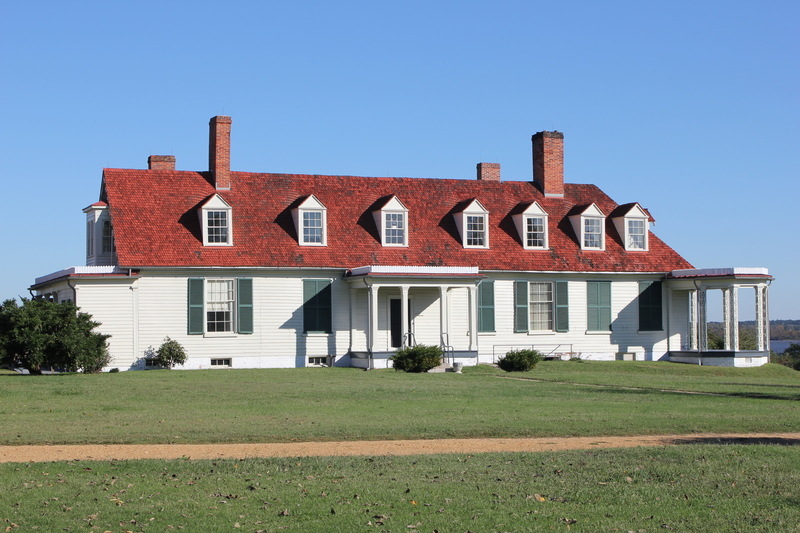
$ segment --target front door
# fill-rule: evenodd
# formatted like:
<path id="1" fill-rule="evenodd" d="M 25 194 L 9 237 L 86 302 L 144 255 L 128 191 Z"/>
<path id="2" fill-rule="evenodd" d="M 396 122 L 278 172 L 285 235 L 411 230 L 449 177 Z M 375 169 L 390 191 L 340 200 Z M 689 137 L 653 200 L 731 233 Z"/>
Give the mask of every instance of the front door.
<path id="1" fill-rule="evenodd" d="M 389 298 L 389 314 L 390 340 L 391 348 L 402 348 L 404 331 L 402 331 L 401 308 L 401 298 Z M 409 299 L 408 304 L 408 324 L 410 330 L 411 328 L 411 302 Z"/>

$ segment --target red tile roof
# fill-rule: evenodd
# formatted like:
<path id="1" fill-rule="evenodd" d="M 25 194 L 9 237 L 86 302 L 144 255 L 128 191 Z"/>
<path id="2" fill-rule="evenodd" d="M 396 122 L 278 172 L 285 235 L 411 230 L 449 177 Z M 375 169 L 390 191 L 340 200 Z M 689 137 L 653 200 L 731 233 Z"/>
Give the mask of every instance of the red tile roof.
<path id="1" fill-rule="evenodd" d="M 231 172 L 232 188 L 219 193 L 232 207 L 233 247 L 203 246 L 198 209 L 216 191 L 207 173 L 161 170 L 104 169 L 103 189 L 114 227 L 119 265 L 123 267 L 317 267 L 352 268 L 365 265 L 478 266 L 481 270 L 623 272 L 666 272 L 692 266 L 656 236 L 650 235 L 648 252 L 625 252 L 611 220 L 607 219 L 606 251 L 581 251 L 567 216 L 574 206 L 595 203 L 605 213 L 612 213 L 618 205 L 594 185 L 565 184 L 564 198 L 545 198 L 531 182 L 272 174 Z M 327 247 L 298 245 L 290 207 L 312 193 L 327 207 Z M 372 212 L 394 194 L 408 207 L 409 247 L 382 247 Z M 453 217 L 463 202 L 476 197 L 489 212 L 490 249 L 464 249 Z M 549 213 L 549 250 L 524 250 L 510 213 L 535 200 Z"/>

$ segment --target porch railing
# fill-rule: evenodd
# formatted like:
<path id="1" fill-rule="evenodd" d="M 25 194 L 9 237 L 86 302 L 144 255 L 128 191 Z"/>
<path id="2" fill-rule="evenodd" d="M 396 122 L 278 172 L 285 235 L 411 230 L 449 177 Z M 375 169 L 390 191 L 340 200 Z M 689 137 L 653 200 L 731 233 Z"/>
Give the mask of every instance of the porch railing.
<path id="1" fill-rule="evenodd" d="M 447 363 L 452 364 L 454 360 L 454 350 L 453 346 L 449 342 L 449 337 L 448 333 L 441 333 L 441 347 L 443 351 L 443 363 Z"/>

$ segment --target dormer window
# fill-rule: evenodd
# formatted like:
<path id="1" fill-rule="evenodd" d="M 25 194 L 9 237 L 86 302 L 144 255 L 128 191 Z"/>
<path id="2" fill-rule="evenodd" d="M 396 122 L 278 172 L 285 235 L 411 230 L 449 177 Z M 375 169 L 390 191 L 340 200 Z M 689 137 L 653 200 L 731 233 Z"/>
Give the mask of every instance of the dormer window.
<path id="1" fill-rule="evenodd" d="M 599 250 L 601 251 L 605 249 L 605 214 L 593 203 L 586 207 L 569 216 L 570 221 L 577 236 L 582 250 Z"/>
<path id="2" fill-rule="evenodd" d="M 231 207 L 220 195 L 214 195 L 201 207 L 200 212 L 201 223 L 203 232 L 203 244 L 206 246 L 230 246 L 233 244 L 232 239 L 232 226 Z"/>
<path id="3" fill-rule="evenodd" d="M 537 202 L 533 201 L 525 210 L 520 213 L 512 215 L 524 249 L 548 249 L 548 215 Z"/>
<path id="4" fill-rule="evenodd" d="M 647 251 L 649 244 L 649 215 L 639 205 L 635 204 L 626 204 L 617 208 L 612 214 L 611 217 L 620 236 L 625 250 L 630 251 Z"/>
<path id="5" fill-rule="evenodd" d="M 477 199 L 473 199 L 464 210 L 454 215 L 457 227 L 462 239 L 462 245 L 466 248 L 489 248 L 488 217 L 488 212 L 482 204 Z"/>
<path id="6" fill-rule="evenodd" d="M 292 212 L 298 237 L 298 244 L 305 246 L 327 246 L 327 208 L 312 194 L 300 203 Z"/>
<path id="7" fill-rule="evenodd" d="M 404 247 L 408 246 L 408 210 L 402 202 L 396 196 L 392 196 L 380 209 L 374 211 L 373 214 L 381 239 L 381 245 L 389 247 Z"/>
<path id="8" fill-rule="evenodd" d="M 108 209 L 108 205 L 104 202 L 100 201 L 89 206 L 82 211 L 86 214 L 86 263 L 88 266 L 111 265 L 116 261 L 113 229 Z"/>

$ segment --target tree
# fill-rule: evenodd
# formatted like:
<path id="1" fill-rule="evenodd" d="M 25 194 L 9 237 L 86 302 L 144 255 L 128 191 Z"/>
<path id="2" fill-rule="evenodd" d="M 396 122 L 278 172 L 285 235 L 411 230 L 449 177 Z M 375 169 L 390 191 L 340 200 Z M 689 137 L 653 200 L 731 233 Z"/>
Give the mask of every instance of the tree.
<path id="1" fill-rule="evenodd" d="M 43 368 L 52 368 L 69 371 L 97 372 L 110 362 L 107 346 L 108 336 L 93 331 L 100 323 L 93 321 L 91 315 L 82 312 L 72 303 L 57 303 L 41 299 L 21 298 L 22 306 L 12 299 L 0 304 L 0 364 L 9 367 L 26 369 L 32 374 L 41 374 Z"/>
<path id="2" fill-rule="evenodd" d="M 796 370 L 800 371 L 800 344 L 796 343 L 791 343 L 789 347 L 780 355 L 775 358 L 775 362 L 788 366 Z"/>

